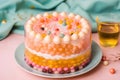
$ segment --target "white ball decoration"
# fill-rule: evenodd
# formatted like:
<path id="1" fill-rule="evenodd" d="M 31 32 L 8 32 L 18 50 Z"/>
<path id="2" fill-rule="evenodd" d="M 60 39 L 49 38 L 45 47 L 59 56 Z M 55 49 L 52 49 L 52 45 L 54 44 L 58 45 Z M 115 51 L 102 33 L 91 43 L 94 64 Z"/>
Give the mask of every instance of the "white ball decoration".
<path id="1" fill-rule="evenodd" d="M 71 37 L 72 40 L 77 40 L 78 38 L 78 36 L 75 32 Z"/>
<path id="2" fill-rule="evenodd" d="M 53 12 L 52 14 L 55 18 L 56 16 L 57 18 L 58 14 L 57 12 Z"/>
<path id="3" fill-rule="evenodd" d="M 43 14 L 44 17 L 48 17 L 49 16 L 49 12 L 48 14 L 47 12 Z"/>
<path id="4" fill-rule="evenodd" d="M 79 32 L 79 34 L 78 34 L 80 39 L 84 39 L 85 35 L 83 32 Z"/>
<path id="5" fill-rule="evenodd" d="M 46 43 L 50 43 L 51 42 L 51 38 L 48 34 L 44 39 L 45 44 Z"/>
<path id="6" fill-rule="evenodd" d="M 61 12 L 60 14 L 62 17 L 66 17 L 66 13 L 65 12 Z"/>
<path id="7" fill-rule="evenodd" d="M 80 20 L 81 18 L 81 16 L 77 15 L 75 17 L 76 20 Z"/>
<path id="8" fill-rule="evenodd" d="M 31 19 L 32 22 L 35 22 L 36 20 L 35 16 L 34 18 L 33 16 Z"/>
<path id="9" fill-rule="evenodd" d="M 60 42 L 60 37 L 56 36 L 53 38 L 53 42 L 56 44 L 59 44 Z"/>
<path id="10" fill-rule="evenodd" d="M 42 38 L 41 34 L 36 34 L 35 39 L 35 41 L 41 41 L 42 39 Z"/>
<path id="11" fill-rule="evenodd" d="M 35 17 L 38 19 L 40 19 L 42 17 L 41 14 L 39 14 Z"/>
<path id="12" fill-rule="evenodd" d="M 26 28 L 26 32 L 31 32 L 32 30 L 32 26 L 29 24 L 27 24 L 25 28 Z"/>
<path id="13" fill-rule="evenodd" d="M 76 16 L 72 13 L 71 13 L 67 16 L 70 18 L 74 18 Z"/>
<path id="14" fill-rule="evenodd" d="M 32 20 L 28 20 L 27 24 L 32 25 L 33 24 Z"/>
<path id="15" fill-rule="evenodd" d="M 63 38 L 63 42 L 65 43 L 69 43 L 70 41 L 70 36 L 69 35 L 65 35 Z"/>
<path id="16" fill-rule="evenodd" d="M 88 33 L 88 29 L 84 28 L 81 30 L 81 31 L 86 34 Z"/>
<path id="17" fill-rule="evenodd" d="M 35 34 L 34 30 L 33 32 L 32 30 L 29 34 L 30 38 L 34 38 Z"/>

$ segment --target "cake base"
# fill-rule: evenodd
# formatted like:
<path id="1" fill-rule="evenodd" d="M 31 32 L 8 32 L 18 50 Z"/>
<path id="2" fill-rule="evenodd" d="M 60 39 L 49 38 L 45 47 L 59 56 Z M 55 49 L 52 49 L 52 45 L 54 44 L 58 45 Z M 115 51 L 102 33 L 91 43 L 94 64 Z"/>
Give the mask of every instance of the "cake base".
<path id="1" fill-rule="evenodd" d="M 87 66 L 90 62 L 90 59 L 87 60 L 82 64 L 78 66 L 76 66 L 69 68 L 63 68 L 65 69 L 59 68 L 50 68 L 42 66 L 39 66 L 32 62 L 26 58 L 25 59 L 26 63 L 32 68 L 35 69 L 39 71 L 41 71 L 45 73 L 56 74 L 64 74 L 68 73 L 66 74 L 73 72 L 78 71 L 82 69 Z"/>
<path id="2" fill-rule="evenodd" d="M 31 52 L 27 49 L 25 49 L 25 60 L 28 65 L 33 68 L 39 71 L 46 72 L 44 73 L 59 74 L 64 74 L 74 72 L 79 70 L 83 68 L 88 64 L 89 64 L 91 56 L 91 47 L 88 47 L 85 51 L 81 53 L 77 56 L 69 59 L 60 59 L 56 60 L 52 59 L 46 59 L 33 53 L 34 52 Z"/>

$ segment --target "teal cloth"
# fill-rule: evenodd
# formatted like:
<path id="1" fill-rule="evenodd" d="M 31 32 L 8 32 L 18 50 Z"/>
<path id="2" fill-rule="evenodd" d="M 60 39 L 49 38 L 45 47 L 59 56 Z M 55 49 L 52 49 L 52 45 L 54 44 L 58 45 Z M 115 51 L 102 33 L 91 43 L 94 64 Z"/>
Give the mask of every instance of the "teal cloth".
<path id="1" fill-rule="evenodd" d="M 90 22 L 92 26 L 92 32 L 96 32 L 97 30 L 97 25 L 95 21 L 96 16 L 99 16 L 101 20 L 106 20 L 104 21 L 110 20 L 108 21 L 112 20 L 115 21 L 115 20 L 119 22 L 120 20 L 120 0 L 0 0 L 0 40 L 4 39 L 5 38 L 11 33 L 25 34 L 24 33 L 24 24 L 30 17 L 35 15 L 39 13 L 47 12 L 52 11 L 56 11 L 60 12 L 64 11 L 70 13 L 68 12 L 72 12 L 80 15 L 88 19 Z M 6 23 L 4 24 L 1 22 L 4 20 L 6 20 Z"/>

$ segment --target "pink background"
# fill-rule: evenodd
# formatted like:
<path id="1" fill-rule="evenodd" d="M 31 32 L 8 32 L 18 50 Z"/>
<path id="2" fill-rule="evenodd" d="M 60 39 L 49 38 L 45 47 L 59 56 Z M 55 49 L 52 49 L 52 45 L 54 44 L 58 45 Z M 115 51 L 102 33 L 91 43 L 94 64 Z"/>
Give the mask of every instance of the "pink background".
<path id="1" fill-rule="evenodd" d="M 85 74 L 71 78 L 61 79 L 53 79 L 45 78 L 37 76 L 31 74 L 26 72 L 19 67 L 16 63 L 15 59 L 14 58 L 15 51 L 18 46 L 22 43 L 24 42 L 24 36 L 22 35 L 14 34 L 10 34 L 7 38 L 1 41 L 0 42 L 0 80 L 120 80 L 120 60 L 118 61 L 112 61 L 116 59 L 115 58 L 113 55 L 117 55 L 119 54 L 120 56 L 120 42 L 116 47 L 112 48 L 107 48 L 100 46 L 102 50 L 103 54 L 103 55 L 107 56 L 108 59 L 110 59 L 110 64 L 108 66 L 104 66 L 102 63 L 102 62 L 95 68 L 89 72 Z M 99 44 L 98 38 L 98 34 L 96 33 L 94 33 L 93 36 L 93 40 Z M 109 70 L 110 68 L 114 68 L 116 69 L 116 73 L 114 74 L 110 74 Z"/>

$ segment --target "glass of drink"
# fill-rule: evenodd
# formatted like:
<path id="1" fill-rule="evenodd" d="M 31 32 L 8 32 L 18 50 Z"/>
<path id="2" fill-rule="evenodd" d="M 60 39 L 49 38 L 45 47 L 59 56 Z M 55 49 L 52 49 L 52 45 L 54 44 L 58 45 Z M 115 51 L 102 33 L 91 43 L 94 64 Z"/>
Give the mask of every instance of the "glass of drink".
<path id="1" fill-rule="evenodd" d="M 114 22 L 103 22 L 99 21 L 98 17 L 96 18 L 97 24 L 97 29 L 99 37 L 99 41 L 102 46 L 107 47 L 114 47 L 118 44 L 120 31 L 120 26 L 119 28 L 120 24 L 120 23 Z"/>

